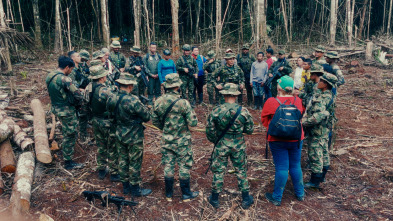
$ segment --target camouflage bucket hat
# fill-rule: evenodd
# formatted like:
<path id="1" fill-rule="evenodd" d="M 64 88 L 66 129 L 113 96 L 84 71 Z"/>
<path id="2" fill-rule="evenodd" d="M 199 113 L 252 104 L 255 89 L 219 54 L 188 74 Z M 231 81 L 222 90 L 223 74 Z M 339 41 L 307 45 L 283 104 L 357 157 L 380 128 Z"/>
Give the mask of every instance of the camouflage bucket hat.
<path id="1" fill-rule="evenodd" d="M 336 87 L 336 84 L 338 80 L 336 76 L 332 74 L 328 73 L 324 73 L 321 77 L 320 79 L 324 80 L 326 82 L 332 86 L 332 87 Z"/>
<path id="2" fill-rule="evenodd" d="M 112 48 L 119 48 L 120 50 L 121 46 L 121 45 L 119 41 L 115 40 L 114 42 L 113 40 L 110 46 Z"/>
<path id="3" fill-rule="evenodd" d="M 320 52 L 325 53 L 326 51 L 325 47 L 321 46 L 323 45 L 318 45 L 314 50 L 318 52 Z"/>
<path id="4" fill-rule="evenodd" d="M 106 53 L 110 52 L 108 48 L 103 48 L 102 47 L 101 52 L 105 54 Z"/>
<path id="5" fill-rule="evenodd" d="M 316 75 L 321 76 L 325 73 L 323 67 L 321 65 L 317 64 L 312 64 L 311 68 L 310 69 L 310 74 L 311 74 L 315 73 Z"/>
<path id="6" fill-rule="evenodd" d="M 250 48 L 251 47 L 247 44 L 243 44 L 242 49 L 243 51 L 244 49 L 249 50 Z"/>
<path id="7" fill-rule="evenodd" d="M 210 59 L 215 58 L 216 54 L 214 50 L 210 50 L 207 54 L 207 58 Z"/>
<path id="8" fill-rule="evenodd" d="M 225 53 L 232 53 L 233 52 L 232 49 L 228 48 L 229 49 L 226 49 Z"/>
<path id="9" fill-rule="evenodd" d="M 231 83 L 226 83 L 223 88 L 223 89 L 219 91 L 221 94 L 226 95 L 236 95 L 236 96 L 242 93 L 239 90 L 239 88 L 237 84 Z"/>
<path id="10" fill-rule="evenodd" d="M 163 52 L 163 54 L 167 56 L 171 55 L 171 51 L 169 49 L 165 49 Z"/>
<path id="11" fill-rule="evenodd" d="M 326 57 L 334 59 L 338 59 L 339 57 L 337 52 L 335 51 L 329 51 L 325 54 L 325 58 Z"/>
<path id="12" fill-rule="evenodd" d="M 94 80 L 94 79 L 98 79 L 104 77 L 108 75 L 109 71 L 104 68 L 104 67 L 100 65 L 96 65 L 91 67 L 90 68 L 90 74 L 88 78 Z"/>
<path id="13" fill-rule="evenodd" d="M 93 60 L 101 58 L 106 54 L 101 51 L 96 51 L 94 52 L 93 53 L 93 58 L 92 56 Z"/>
<path id="14" fill-rule="evenodd" d="M 124 85 L 136 85 L 137 83 L 137 82 L 133 75 L 126 73 L 122 72 L 124 73 L 121 73 L 120 78 L 115 81 L 117 82 Z"/>
<path id="15" fill-rule="evenodd" d="M 235 58 L 236 57 L 234 53 L 226 53 L 226 56 L 225 54 L 224 59 L 228 59 Z"/>
<path id="16" fill-rule="evenodd" d="M 86 60 L 89 61 L 90 59 L 90 53 L 86 50 L 82 49 L 79 53 L 81 58 Z"/>
<path id="17" fill-rule="evenodd" d="M 189 44 L 185 44 L 184 46 L 183 44 L 182 50 L 187 51 L 191 51 L 191 46 Z"/>
<path id="18" fill-rule="evenodd" d="M 283 50 L 281 50 L 277 53 L 280 55 L 283 55 L 287 53 Z"/>
<path id="19" fill-rule="evenodd" d="M 164 82 L 164 86 L 165 88 L 169 88 L 180 87 L 182 83 L 182 81 L 180 79 L 179 75 L 176 73 L 172 73 L 165 76 L 166 81 Z"/>
<path id="20" fill-rule="evenodd" d="M 140 47 L 136 46 L 134 46 L 129 50 L 132 52 L 137 53 L 141 53 L 141 51 Z"/>
<path id="21" fill-rule="evenodd" d="M 91 67 L 92 66 L 101 65 L 103 65 L 103 62 L 101 60 L 97 59 L 93 60 L 90 62 Z"/>

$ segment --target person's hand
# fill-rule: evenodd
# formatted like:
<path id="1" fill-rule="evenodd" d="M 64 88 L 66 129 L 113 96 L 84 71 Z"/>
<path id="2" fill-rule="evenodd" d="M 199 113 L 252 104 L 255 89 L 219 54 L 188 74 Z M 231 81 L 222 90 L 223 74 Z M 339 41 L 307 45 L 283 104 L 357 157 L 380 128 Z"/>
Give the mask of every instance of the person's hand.
<path id="1" fill-rule="evenodd" d="M 137 71 L 141 71 L 141 67 L 139 66 L 135 66 L 135 68 Z"/>
<path id="2" fill-rule="evenodd" d="M 242 85 L 244 84 L 240 84 L 239 87 L 241 90 L 242 90 L 244 86 Z"/>
<path id="3" fill-rule="evenodd" d="M 158 74 L 152 76 L 154 77 L 152 78 L 157 79 L 158 78 Z"/>
<path id="4" fill-rule="evenodd" d="M 209 59 L 208 63 L 210 64 L 211 63 L 215 60 L 213 59 Z"/>
<path id="5" fill-rule="evenodd" d="M 281 67 L 277 70 L 282 71 L 284 67 Z"/>
<path id="6" fill-rule="evenodd" d="M 184 72 L 187 73 L 189 72 L 189 69 L 188 68 L 184 68 Z"/>
<path id="7" fill-rule="evenodd" d="M 253 87 L 253 85 L 254 84 L 250 83 L 250 86 Z"/>
<path id="8" fill-rule="evenodd" d="M 219 90 L 220 90 L 224 87 L 222 85 L 218 85 L 215 87 Z"/>
<path id="9" fill-rule="evenodd" d="M 263 83 L 262 81 L 261 86 L 264 86 L 264 82 Z"/>
<path id="10" fill-rule="evenodd" d="M 204 73 L 207 74 L 209 73 L 205 70 Z"/>
<path id="11" fill-rule="evenodd" d="M 198 75 L 196 74 L 194 74 L 194 78 L 197 79 L 198 77 Z"/>
<path id="12" fill-rule="evenodd" d="M 120 68 L 120 70 L 119 68 L 120 72 L 124 72 L 125 70 L 125 68 Z"/>
<path id="13" fill-rule="evenodd" d="M 273 77 L 273 75 L 271 74 L 269 74 L 269 77 Z"/>

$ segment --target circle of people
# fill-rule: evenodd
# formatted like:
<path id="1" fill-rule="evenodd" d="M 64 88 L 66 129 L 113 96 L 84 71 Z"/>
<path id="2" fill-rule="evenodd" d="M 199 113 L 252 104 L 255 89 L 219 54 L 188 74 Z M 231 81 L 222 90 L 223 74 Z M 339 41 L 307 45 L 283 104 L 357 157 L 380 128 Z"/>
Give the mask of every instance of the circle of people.
<path id="1" fill-rule="evenodd" d="M 97 175 L 102 181 L 109 173 L 111 182 L 122 182 L 123 193 L 138 197 L 149 195 L 153 190 L 142 187 L 141 170 L 144 146 L 144 122 L 151 122 L 162 131 L 161 145 L 162 163 L 164 167 L 165 198 L 172 202 L 176 163 L 178 167 L 178 174 L 183 201 L 191 200 L 199 195 L 199 191 L 191 191 L 190 182 L 190 171 L 193 165 L 193 154 L 190 127 L 197 127 L 198 120 L 194 108 L 196 104 L 209 105 L 203 103 L 203 88 L 207 83 L 208 103 L 215 106 L 208 117 L 206 125 L 206 135 L 208 140 L 214 144 L 207 172 L 211 171 L 213 175 L 211 191 L 208 201 L 215 209 L 220 206 L 219 195 L 223 188 L 229 158 L 234 168 L 242 198 L 241 206 L 247 210 L 254 202 L 247 177 L 247 160 L 244 134 L 252 134 L 254 130 L 253 118 L 247 108 L 242 106 L 244 88 L 246 89 L 247 105 L 255 110 L 261 110 L 261 122 L 267 130 L 266 158 L 270 147 L 275 166 L 275 180 L 273 192 L 264 194 L 267 200 L 277 206 L 281 205 L 281 201 L 289 173 L 293 183 L 295 198 L 300 201 L 304 200 L 304 188 L 320 188 L 320 183 L 324 183 L 330 166 L 329 149 L 332 145 L 333 128 L 337 120 L 335 113 L 335 103 L 338 87 L 346 82 L 337 62 L 339 57 L 336 51 L 326 51 L 323 46 L 315 47 L 315 60 L 298 57 L 296 70 L 293 70 L 283 50 L 279 51 L 276 59 L 273 49 L 269 47 L 265 52 L 258 52 L 255 57 L 249 53 L 250 46 L 246 44 L 242 46 L 242 52 L 237 56 L 228 48 L 223 59 L 218 61 L 214 51 L 209 51 L 206 58 L 199 54 L 199 48 L 186 44 L 182 47 L 183 53 L 176 63 L 171 59 L 171 51 L 165 48 L 162 58 L 157 52 L 157 44 L 151 43 L 147 54 L 141 58 L 141 49 L 135 45 L 131 49 L 131 55 L 128 60 L 120 51 L 121 43 L 114 40 L 111 44 L 112 52 L 106 48 L 94 52 L 90 62 L 90 54 L 86 50 L 68 52 L 68 56 L 60 56 L 58 60 L 58 68 L 47 75 L 46 82 L 51 102 L 51 110 L 62 123 L 63 142 L 61 143 L 65 169 L 70 170 L 84 167 L 84 163 L 78 163 L 73 160 L 75 144 L 79 134 L 80 142 L 88 144 L 90 139 L 87 130 L 88 122 L 91 122 L 95 141 L 97 146 Z M 303 139 L 308 149 L 308 166 L 312 172 L 308 182 L 303 184 L 303 176 L 300 163 Z M 161 85 L 166 93 L 161 96 Z M 148 97 L 144 96 L 147 88 Z"/>

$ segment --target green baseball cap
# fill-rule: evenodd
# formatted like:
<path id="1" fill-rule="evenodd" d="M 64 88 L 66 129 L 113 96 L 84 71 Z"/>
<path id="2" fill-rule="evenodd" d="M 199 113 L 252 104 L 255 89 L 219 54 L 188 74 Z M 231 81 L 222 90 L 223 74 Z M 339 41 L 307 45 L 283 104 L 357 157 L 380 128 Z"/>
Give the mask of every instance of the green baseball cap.
<path id="1" fill-rule="evenodd" d="M 124 73 L 121 73 L 120 78 L 115 81 L 117 82 L 124 85 L 136 85 L 137 83 L 137 82 L 133 75 L 126 73 L 122 72 Z"/>
<path id="2" fill-rule="evenodd" d="M 90 53 L 86 50 L 82 49 L 79 53 L 81 58 L 86 60 L 87 61 L 91 60 L 90 59 Z"/>
<path id="3" fill-rule="evenodd" d="M 214 50 L 210 50 L 207 54 L 207 58 L 210 59 L 215 58 L 216 54 Z"/>
<path id="4" fill-rule="evenodd" d="M 334 59 L 338 59 L 339 57 L 337 52 L 335 51 L 329 51 L 325 54 L 325 58 L 326 57 Z"/>
<path id="5" fill-rule="evenodd" d="M 325 53 L 326 51 L 325 47 L 321 46 L 323 45 L 318 45 L 314 50 L 318 52 L 320 52 Z"/>
<path id="6" fill-rule="evenodd" d="M 336 82 L 337 84 L 338 78 L 334 75 L 329 73 L 325 73 L 319 78 L 322 80 L 323 80 L 329 84 L 333 87 L 336 87 Z"/>
<path id="7" fill-rule="evenodd" d="M 284 90 L 288 92 L 293 90 L 294 82 L 293 78 L 290 78 L 292 77 L 285 75 L 287 76 L 284 76 L 277 80 L 279 86 Z"/>
<path id="8" fill-rule="evenodd" d="M 184 46 L 183 44 L 182 50 L 187 51 L 191 51 L 191 46 L 189 44 L 185 44 Z"/>
<path id="9" fill-rule="evenodd" d="M 111 48 L 119 48 L 120 50 L 121 46 L 121 45 L 119 41 L 115 40 L 116 41 L 112 41 L 111 46 L 110 44 Z"/>
<path id="10" fill-rule="evenodd" d="M 223 88 L 223 89 L 219 91 L 221 94 L 226 95 L 236 95 L 236 96 L 242 93 L 239 90 L 239 88 L 237 84 L 231 83 L 226 83 Z"/>
<path id="11" fill-rule="evenodd" d="M 109 71 L 105 69 L 102 65 L 96 65 L 91 67 L 90 68 L 90 75 L 87 77 L 90 79 L 95 80 L 93 79 L 98 79 L 104 77 L 108 75 Z"/>
<path id="12" fill-rule="evenodd" d="M 234 53 L 226 53 L 224 59 L 228 59 L 235 58 L 236 57 Z"/>
<path id="13" fill-rule="evenodd" d="M 173 73 L 166 75 L 165 78 L 166 79 L 164 83 L 164 87 L 167 88 L 171 88 L 180 87 L 182 83 L 182 81 L 180 79 L 179 75 L 176 73 Z"/>

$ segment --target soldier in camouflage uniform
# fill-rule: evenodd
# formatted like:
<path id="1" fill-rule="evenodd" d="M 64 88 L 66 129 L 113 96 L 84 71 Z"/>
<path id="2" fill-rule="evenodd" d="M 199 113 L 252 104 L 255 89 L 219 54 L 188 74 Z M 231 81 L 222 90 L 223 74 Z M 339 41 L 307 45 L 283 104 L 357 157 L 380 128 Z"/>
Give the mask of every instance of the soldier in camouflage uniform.
<path id="1" fill-rule="evenodd" d="M 317 86 L 318 90 L 313 96 L 306 109 L 306 113 L 302 120 L 302 124 L 309 132 L 308 156 L 312 173 L 310 181 L 304 185 L 307 188 L 319 188 L 319 184 L 324 178 L 329 168 L 330 164 L 328 145 L 328 137 L 329 133 L 328 122 L 330 114 L 332 110 L 332 94 L 331 89 L 336 86 L 337 79 L 333 74 L 325 73 L 320 78 L 320 80 Z"/>
<path id="2" fill-rule="evenodd" d="M 119 92 L 115 95 L 109 97 L 107 104 L 107 108 L 114 116 L 114 124 L 116 127 L 116 145 L 119 156 L 119 173 L 121 181 L 123 185 L 123 193 L 127 194 L 131 192 L 131 195 L 139 197 L 149 195 L 152 191 L 149 189 L 143 189 L 140 187 L 141 181 L 141 168 L 143 157 L 143 151 L 144 127 L 142 123 L 150 120 L 150 115 L 149 111 L 141 102 L 137 96 L 131 94 L 133 86 L 137 84 L 135 77 L 129 74 L 122 73 L 119 79 L 115 81 L 119 84 Z"/>
<path id="3" fill-rule="evenodd" d="M 319 81 L 319 77 L 323 75 L 324 74 L 323 67 L 317 64 L 313 64 L 311 67 L 310 72 L 310 80 L 305 83 L 303 91 L 299 94 L 299 96 L 302 100 L 303 104 L 303 106 L 307 107 L 307 106 L 314 94 L 318 89 L 317 90 L 317 85 Z"/>
<path id="4" fill-rule="evenodd" d="M 110 54 L 108 59 L 113 65 L 115 69 L 117 69 L 118 70 L 116 72 L 112 72 L 114 73 L 114 80 L 116 80 L 120 77 L 120 73 L 125 71 L 126 57 L 120 52 L 121 46 L 119 41 L 113 41 L 110 46 L 111 47 L 113 51 Z"/>
<path id="5" fill-rule="evenodd" d="M 244 44 L 242 48 L 242 53 L 237 55 L 236 59 L 239 66 L 242 70 L 244 74 L 246 91 L 247 93 L 247 106 L 251 106 L 253 102 L 253 93 L 251 85 L 249 84 L 250 80 L 250 75 L 252 63 L 256 61 L 256 60 L 255 56 L 250 54 L 249 51 L 250 46 L 248 44 Z M 240 95 L 239 96 L 239 103 L 242 104 L 243 96 L 243 90 L 241 90 L 242 94 Z"/>
<path id="6" fill-rule="evenodd" d="M 324 54 L 326 51 L 325 47 L 321 46 L 323 45 L 319 45 L 313 50 L 315 50 L 314 55 L 315 55 L 315 59 L 313 60 L 313 64 L 317 64 L 322 65 L 327 63 L 324 57 Z"/>
<path id="7" fill-rule="evenodd" d="M 99 179 L 103 180 L 107 173 L 107 165 L 109 166 L 110 178 L 113 182 L 121 180 L 118 174 L 118 156 L 116 148 L 114 144 L 115 140 L 114 128 L 112 124 L 112 120 L 109 113 L 106 108 L 106 103 L 110 95 L 114 92 L 113 88 L 109 87 L 105 84 L 107 79 L 108 71 L 101 65 L 96 65 L 91 67 L 91 75 L 88 77 L 93 81 L 86 87 L 85 98 L 89 105 L 92 113 L 92 122 L 95 139 L 98 148 L 97 153 L 97 167 Z"/>
<path id="8" fill-rule="evenodd" d="M 133 94 L 136 95 L 141 99 L 142 98 L 140 97 L 145 95 L 146 86 L 142 78 L 141 73 L 143 66 L 144 68 L 144 63 L 142 58 L 140 55 L 141 51 L 140 47 L 136 46 L 134 46 L 129 50 L 131 51 L 131 55 L 129 58 L 130 64 L 129 62 L 129 67 L 126 68 L 126 72 L 128 72 L 133 75 L 134 75 L 137 80 L 137 84 L 134 88 Z"/>
<path id="9" fill-rule="evenodd" d="M 278 60 L 273 63 L 269 69 L 269 78 L 273 78 L 271 82 L 270 88 L 272 97 L 276 97 L 277 95 L 277 80 L 281 78 L 283 76 L 288 75 L 292 73 L 292 68 L 288 60 L 286 59 L 284 50 L 280 50 L 279 53 Z"/>
<path id="10" fill-rule="evenodd" d="M 179 179 L 182 192 L 182 200 L 187 201 L 198 196 L 199 192 L 191 192 L 190 187 L 190 170 L 193 164 L 193 152 L 191 146 L 191 135 L 189 127 L 195 127 L 198 122 L 195 112 L 188 101 L 184 99 L 181 99 L 180 93 L 178 91 L 182 82 L 181 82 L 178 73 L 167 74 L 164 84 L 167 93 L 155 101 L 152 114 L 152 123 L 163 131 L 161 143 L 162 162 L 164 166 L 165 191 L 167 200 L 172 202 L 175 167 L 177 162 L 179 169 Z M 173 104 L 174 104 L 170 110 L 169 107 Z M 168 114 L 164 116 L 166 112 Z"/>
<path id="11" fill-rule="evenodd" d="M 193 96 L 194 86 L 195 88 L 194 82 L 197 78 L 198 72 L 199 71 L 198 66 L 195 59 L 190 55 L 191 53 L 191 46 L 187 44 L 185 44 L 182 48 L 184 52 L 182 56 L 176 61 L 176 68 L 179 74 L 181 81 L 182 81 L 181 90 L 182 97 L 186 100 L 188 95 L 188 97 L 189 103 L 190 101 L 192 107 L 195 107 L 195 100 Z M 192 68 L 193 70 L 189 69 Z"/>
<path id="12" fill-rule="evenodd" d="M 246 146 L 243 133 L 252 134 L 254 127 L 253 118 L 246 108 L 242 108 L 240 113 L 237 117 L 233 124 L 225 134 L 222 139 L 217 140 L 235 115 L 238 110 L 239 106 L 236 102 L 236 98 L 240 93 L 236 84 L 230 83 L 226 83 L 220 93 L 224 95 L 225 103 L 219 106 L 215 107 L 208 117 L 206 128 L 207 139 L 215 144 L 215 149 L 213 150 L 211 170 L 213 174 L 212 189 L 212 193 L 209 198 L 209 202 L 213 207 L 218 208 L 219 204 L 218 195 L 222 191 L 225 171 L 227 170 L 228 158 L 230 158 L 238 180 L 238 186 L 242 194 L 242 207 L 245 209 L 249 208 L 253 203 L 253 197 L 249 193 L 249 185 L 246 172 L 247 170 L 247 165 Z"/>
<path id="13" fill-rule="evenodd" d="M 215 55 L 216 57 L 214 50 L 212 50 L 208 52 L 207 57 L 208 61 L 204 63 L 203 68 L 205 72 L 206 79 L 207 85 L 207 90 L 209 98 L 209 103 L 212 104 L 218 104 L 219 100 L 219 94 L 218 90 L 214 85 L 214 81 L 215 81 L 212 76 L 213 72 L 220 67 L 220 61 L 216 60 Z"/>
<path id="14" fill-rule="evenodd" d="M 65 161 L 65 169 L 73 169 L 82 168 L 83 164 L 76 163 L 72 160 L 74 151 L 74 148 L 77 136 L 76 130 L 78 123 L 75 106 L 79 102 L 82 100 L 82 92 L 72 83 L 72 79 L 68 76 L 72 71 L 75 65 L 71 58 L 60 56 L 58 62 L 58 69 L 48 74 L 46 78 L 46 83 L 51 101 L 52 108 L 51 109 L 52 113 L 56 115 L 60 121 L 62 125 L 63 142 L 62 143 L 63 157 Z"/>

